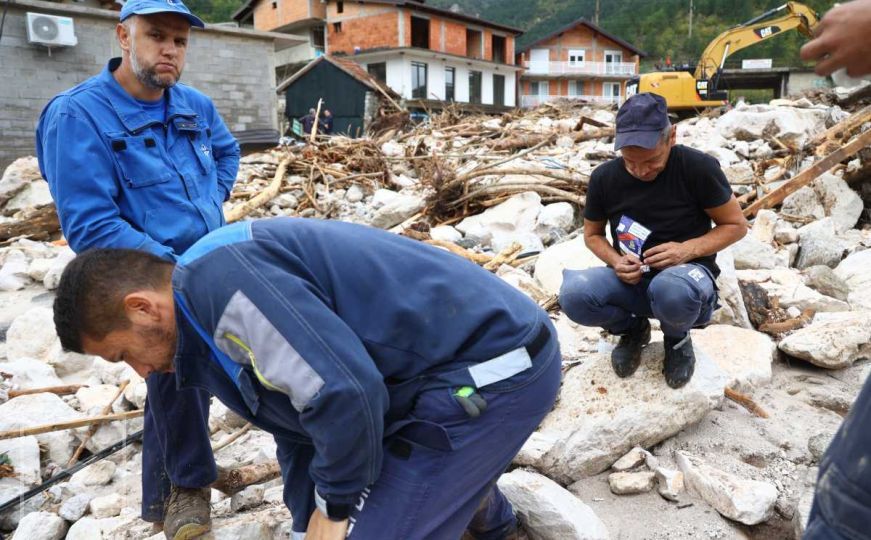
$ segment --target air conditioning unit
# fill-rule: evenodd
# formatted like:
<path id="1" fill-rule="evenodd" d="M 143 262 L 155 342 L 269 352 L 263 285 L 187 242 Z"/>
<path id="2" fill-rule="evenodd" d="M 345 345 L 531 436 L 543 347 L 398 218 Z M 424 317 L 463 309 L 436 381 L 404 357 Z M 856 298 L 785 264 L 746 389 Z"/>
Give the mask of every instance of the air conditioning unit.
<path id="1" fill-rule="evenodd" d="M 74 31 L 74 23 L 72 18 L 46 14 L 26 12 L 27 32 L 28 42 L 34 44 L 40 44 L 51 48 L 55 47 L 74 46 L 77 44 L 77 38 Z"/>

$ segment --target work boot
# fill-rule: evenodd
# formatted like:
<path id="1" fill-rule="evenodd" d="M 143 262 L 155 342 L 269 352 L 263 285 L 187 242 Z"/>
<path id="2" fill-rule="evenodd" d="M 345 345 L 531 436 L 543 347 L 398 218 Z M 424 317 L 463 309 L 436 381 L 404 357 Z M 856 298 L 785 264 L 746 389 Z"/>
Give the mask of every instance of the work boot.
<path id="1" fill-rule="evenodd" d="M 640 364 L 642 348 L 650 341 L 650 324 L 647 318 L 636 318 L 632 326 L 626 333 L 621 335 L 618 343 L 611 353 L 611 360 L 612 366 L 616 374 L 622 378 L 629 377 L 636 371 Z"/>
<path id="2" fill-rule="evenodd" d="M 173 486 L 165 506 L 164 532 L 167 540 L 188 540 L 197 538 L 208 532 L 211 528 L 210 515 L 210 506 L 211 492 L 210 488 L 185 488 Z"/>
<path id="3" fill-rule="evenodd" d="M 664 337 L 665 354 L 663 371 L 668 386 L 675 389 L 682 387 L 690 380 L 694 372 L 695 357 L 691 339 L 689 333 L 683 339 Z"/>

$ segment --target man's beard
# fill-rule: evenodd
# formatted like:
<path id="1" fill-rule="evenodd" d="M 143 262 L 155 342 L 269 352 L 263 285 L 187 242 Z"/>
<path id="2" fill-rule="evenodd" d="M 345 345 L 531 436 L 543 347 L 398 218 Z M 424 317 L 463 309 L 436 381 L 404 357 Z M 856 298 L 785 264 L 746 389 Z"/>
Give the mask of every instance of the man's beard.
<path id="1" fill-rule="evenodd" d="M 149 68 L 144 68 L 138 58 L 135 48 L 135 40 L 131 40 L 130 45 L 130 58 L 132 70 L 139 81 L 145 86 L 151 89 L 166 89 L 172 87 L 178 82 L 178 77 L 168 81 L 162 79 L 157 73 L 153 66 Z M 179 69 L 179 79 L 181 74 Z"/>

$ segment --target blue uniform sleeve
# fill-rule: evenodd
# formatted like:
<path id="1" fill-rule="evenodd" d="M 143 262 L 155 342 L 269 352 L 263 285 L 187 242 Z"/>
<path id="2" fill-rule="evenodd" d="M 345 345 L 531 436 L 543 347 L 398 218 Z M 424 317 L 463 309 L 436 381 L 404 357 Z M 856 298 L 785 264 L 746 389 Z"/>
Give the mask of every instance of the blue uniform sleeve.
<path id="1" fill-rule="evenodd" d="M 145 250 L 164 258 L 175 259 L 173 250 L 157 242 L 122 219 L 116 202 L 119 192 L 114 165 L 110 157 L 110 151 L 94 126 L 76 114 L 73 108 L 62 102 L 55 102 L 44 111 L 37 129 L 37 153 L 42 176 L 47 179 L 65 237 L 74 251 L 79 252 L 95 247 Z"/>
<path id="2" fill-rule="evenodd" d="M 217 168 L 217 174 L 218 188 L 223 196 L 222 201 L 228 200 L 237 176 L 239 167 L 240 151 L 239 144 L 230 132 L 217 110 L 212 106 L 212 116 L 210 124 L 212 135 L 212 146 Z"/>
<path id="3" fill-rule="evenodd" d="M 237 253 L 240 269 L 234 268 L 221 285 L 230 299 L 220 312 L 197 316 L 212 335 L 216 345 L 235 361 L 249 365 L 262 385 L 289 396 L 288 414 L 298 414 L 301 426 L 313 442 L 315 453 L 309 471 L 320 495 L 333 504 L 355 504 L 361 492 L 375 481 L 380 474 L 385 414 L 389 404 L 388 393 L 381 374 L 361 340 L 304 279 L 281 269 L 263 268 Z M 197 297 L 204 310 L 215 309 L 213 286 L 191 278 L 183 288 L 197 310 Z"/>

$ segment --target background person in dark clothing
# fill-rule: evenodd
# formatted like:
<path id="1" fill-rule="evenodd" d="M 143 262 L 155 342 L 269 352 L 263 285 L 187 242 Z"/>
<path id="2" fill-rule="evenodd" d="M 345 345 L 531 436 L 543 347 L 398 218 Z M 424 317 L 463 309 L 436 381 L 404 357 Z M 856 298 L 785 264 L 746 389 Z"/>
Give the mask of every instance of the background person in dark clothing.
<path id="1" fill-rule="evenodd" d="M 330 110 L 326 109 L 323 114 L 323 118 L 320 119 L 319 126 L 319 133 L 326 135 L 332 135 L 333 133 L 334 118 Z"/>
<path id="2" fill-rule="evenodd" d="M 303 132 L 306 134 L 310 134 L 314 125 L 316 112 L 314 108 L 310 109 L 308 114 L 299 119 L 303 127 Z"/>
<path id="3" fill-rule="evenodd" d="M 612 366 L 619 377 L 628 377 L 638 369 L 642 349 L 650 340 L 649 316 L 659 319 L 664 335 L 665 349 L 664 372 L 667 384 L 675 389 L 685 385 L 693 375 L 695 359 L 688 330 L 709 320 L 717 303 L 715 254 L 743 237 L 747 231 L 747 222 L 716 159 L 693 149 L 675 145 L 675 129 L 669 122 L 665 100 L 659 95 L 643 93 L 628 99 L 618 111 L 615 146 L 623 155 L 598 167 L 591 176 L 584 213 L 584 238 L 587 247 L 609 266 L 566 272 L 560 294 L 560 304 L 571 319 L 586 326 L 600 326 L 621 337 L 611 356 Z M 609 224 L 614 243 L 609 243 L 604 232 Z"/>

